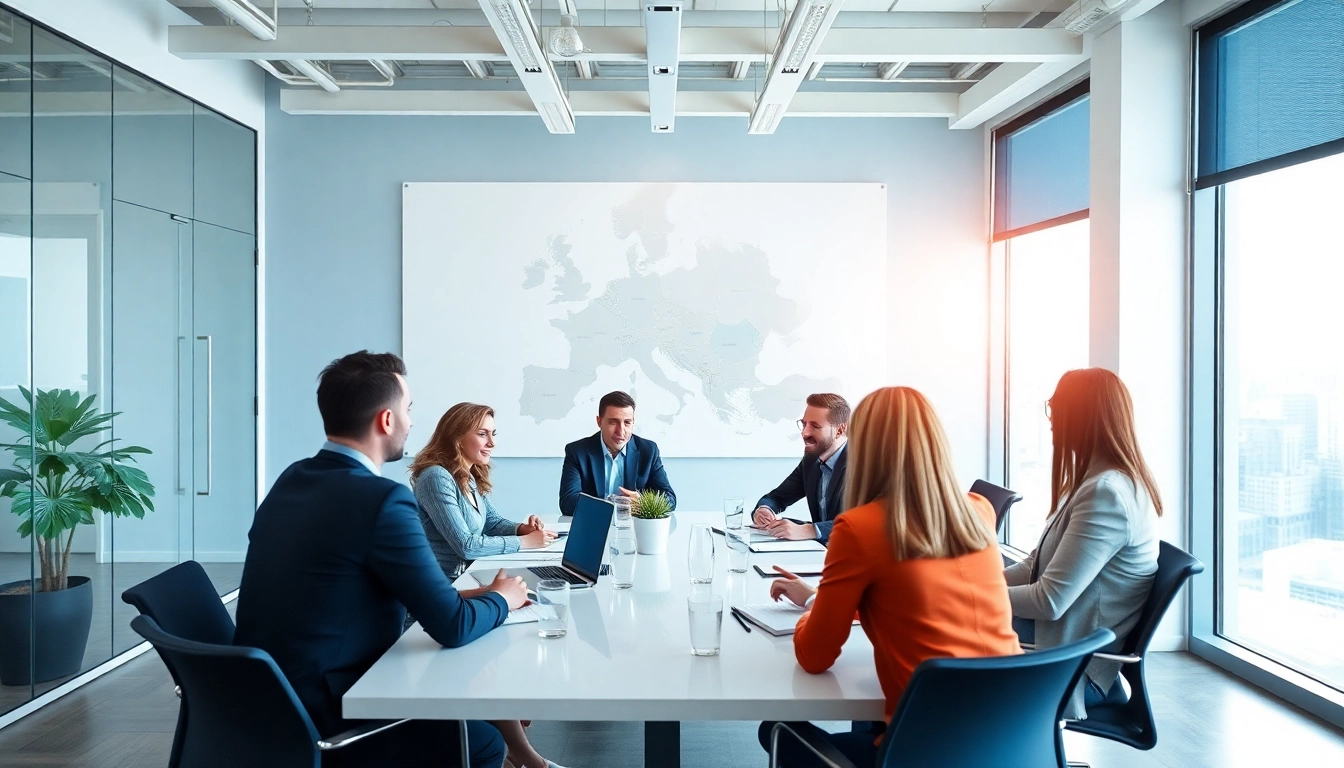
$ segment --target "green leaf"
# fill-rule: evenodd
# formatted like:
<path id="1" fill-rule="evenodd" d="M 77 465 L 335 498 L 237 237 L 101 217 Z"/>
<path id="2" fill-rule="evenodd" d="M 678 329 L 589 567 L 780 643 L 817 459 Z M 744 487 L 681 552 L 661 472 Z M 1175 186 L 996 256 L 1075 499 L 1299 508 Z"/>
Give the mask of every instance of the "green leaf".
<path id="1" fill-rule="evenodd" d="M 0 469 L 0 484 L 13 482 L 18 483 L 26 483 L 30 481 L 31 477 L 29 473 L 25 471 L 6 469 Z"/>
<path id="2" fill-rule="evenodd" d="M 29 533 L 34 531 L 43 538 L 55 538 L 79 525 L 93 509 L 97 495 L 86 490 L 60 495 L 52 499 L 36 488 L 32 494 L 18 497 L 13 504 L 12 510 L 22 517 L 29 517 L 32 523 Z"/>
<path id="3" fill-rule="evenodd" d="M 63 475 L 67 473 L 70 468 L 60 455 L 48 453 L 39 463 L 37 469 L 37 475 Z"/>

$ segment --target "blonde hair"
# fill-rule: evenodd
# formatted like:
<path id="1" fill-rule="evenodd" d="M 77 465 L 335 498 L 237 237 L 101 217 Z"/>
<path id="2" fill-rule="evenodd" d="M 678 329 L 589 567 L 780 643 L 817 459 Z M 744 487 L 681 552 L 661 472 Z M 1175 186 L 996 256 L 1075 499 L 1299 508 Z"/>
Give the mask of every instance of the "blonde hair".
<path id="1" fill-rule="evenodd" d="M 1056 514 L 1096 466 L 1113 466 L 1127 476 L 1135 485 L 1144 487 L 1159 517 L 1163 510 L 1157 486 L 1138 446 L 1131 398 L 1126 386 L 1116 374 L 1102 367 L 1067 371 L 1061 378 L 1049 402 L 1053 445 L 1050 515 Z"/>
<path id="2" fill-rule="evenodd" d="M 945 433 L 928 399 L 916 390 L 908 387 L 889 387 L 875 391 L 863 399 L 855 410 L 851 425 L 844 509 L 850 509 L 877 501 L 885 502 L 890 540 L 896 561 L 924 558 L 952 558 L 979 551 L 996 541 L 992 530 L 974 508 L 955 477 Z"/>
<path id="3" fill-rule="evenodd" d="M 460 403 L 451 407 L 440 419 L 428 443 L 416 455 L 410 467 L 410 471 L 413 483 L 429 466 L 442 466 L 449 472 L 463 493 L 468 493 L 470 480 L 474 479 L 478 490 L 482 495 L 491 491 L 490 465 L 473 464 L 462 457 L 461 440 L 479 428 L 487 416 L 494 417 L 494 410 L 488 406 L 471 403 Z"/>

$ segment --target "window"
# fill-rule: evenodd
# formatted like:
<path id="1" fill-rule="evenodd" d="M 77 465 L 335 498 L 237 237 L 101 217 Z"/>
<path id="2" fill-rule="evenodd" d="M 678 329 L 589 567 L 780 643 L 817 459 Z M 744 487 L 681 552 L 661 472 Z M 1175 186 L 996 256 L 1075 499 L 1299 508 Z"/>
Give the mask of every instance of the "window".
<path id="1" fill-rule="evenodd" d="M 1344 307 L 1338 299 L 1344 282 L 1344 249 L 1338 238 L 1337 218 L 1344 209 L 1344 153 L 1228 183 L 1222 190 L 1223 314 L 1223 460 L 1219 633 L 1344 691 L 1344 528 L 1344 350 L 1336 342 L 1344 323 Z"/>
<path id="2" fill-rule="evenodd" d="M 1023 501 L 1014 506 L 1003 529 L 1006 542 L 1025 551 L 1035 547 L 1049 510 L 1052 440 L 1045 404 L 1063 372 L 1089 364 L 1089 109 L 1088 84 L 1084 81 L 994 132 L 995 258 L 1004 274 L 1003 368 L 1004 483 L 1023 496 Z"/>
<path id="3" fill-rule="evenodd" d="M 1245 675 L 1254 668 L 1271 672 L 1270 690 L 1318 714 L 1336 711 L 1344 686 L 1344 496 L 1344 349 L 1336 341 L 1344 322 L 1344 253 L 1335 224 L 1344 202 L 1344 4 L 1336 0 L 1254 0 L 1197 30 L 1195 187 L 1191 335 L 1191 466 L 1194 509 L 1213 509 L 1212 521 L 1194 520 L 1196 554 L 1213 563 L 1212 580 L 1195 589 L 1192 649 Z"/>

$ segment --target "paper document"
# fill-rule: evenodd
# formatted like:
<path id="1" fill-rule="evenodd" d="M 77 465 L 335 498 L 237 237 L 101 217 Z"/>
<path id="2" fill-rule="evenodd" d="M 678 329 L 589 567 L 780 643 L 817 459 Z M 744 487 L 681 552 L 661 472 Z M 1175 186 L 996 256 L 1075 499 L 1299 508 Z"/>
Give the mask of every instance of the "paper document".
<path id="1" fill-rule="evenodd" d="M 541 616 L 535 604 L 529 604 L 517 609 L 511 611 L 502 625 L 507 625 L 536 622 L 540 620 Z"/>
<path id="2" fill-rule="evenodd" d="M 749 543 L 749 549 L 755 553 L 772 553 L 791 552 L 826 551 L 826 547 L 815 540 L 773 540 L 769 541 L 753 541 Z"/>
<path id="3" fill-rule="evenodd" d="M 545 563 L 558 561 L 562 559 L 563 547 L 556 550 L 545 549 L 537 550 L 522 550 L 518 552 L 479 558 L 473 562 L 473 570 L 479 570 L 479 567 L 495 564 L 514 564 L 522 562 L 541 562 Z"/>
<path id="4" fill-rule="evenodd" d="M 765 533 L 761 533 L 754 530 L 748 531 L 749 542 L 767 542 L 777 540 L 772 536 Z M 722 535 L 726 535 L 724 529 L 716 526 L 711 529 L 716 533 Z"/>
<path id="5" fill-rule="evenodd" d="M 799 577 L 816 577 L 822 575 L 823 564 L 781 564 L 782 567 Z M 753 566 L 760 576 L 768 578 L 781 578 L 784 576 L 771 566 L 763 566 L 758 564 Z"/>
<path id="6" fill-rule="evenodd" d="M 797 621 L 805 612 L 803 608 L 785 600 L 781 602 L 740 605 L 735 608 L 745 618 L 775 636 L 791 635 L 795 632 Z"/>

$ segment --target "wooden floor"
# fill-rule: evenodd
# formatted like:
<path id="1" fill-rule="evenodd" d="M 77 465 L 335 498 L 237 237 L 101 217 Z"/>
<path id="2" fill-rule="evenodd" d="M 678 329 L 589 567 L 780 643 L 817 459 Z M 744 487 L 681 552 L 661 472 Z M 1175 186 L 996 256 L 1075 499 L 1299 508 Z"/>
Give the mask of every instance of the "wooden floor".
<path id="1" fill-rule="evenodd" d="M 119 598 L 123 591 L 171 567 L 173 563 L 96 563 L 93 556 L 76 554 L 71 557 L 70 574 L 90 577 L 93 593 L 93 616 L 81 672 L 86 671 L 139 644 L 143 640 L 128 627 L 137 611 Z M 8 686 L 0 685 L 0 715 L 58 686 L 70 678 L 61 678 L 35 685 Z M 224 595 L 238 588 L 243 563 L 201 563 L 219 592 Z M 29 555 L 0 554 L 0 584 L 15 581 L 26 581 L 31 578 L 31 560 Z"/>
<path id="2" fill-rule="evenodd" d="M 1120 745 L 1065 732 L 1070 759 L 1087 761 L 1098 768 L 1160 767 L 1169 768 L 1263 768 L 1267 766 L 1344 766 L 1344 734 L 1190 655 L 1176 652 L 1152 655 L 1149 673 L 1159 725 L 1159 745 L 1151 752 L 1139 752 Z M 0 765 L 92 768 L 166 765 L 178 708 L 170 679 L 156 655 L 150 652 L 0 732 Z M 636 723 L 536 723 L 529 733 L 542 754 L 569 768 L 634 768 L 642 764 L 642 731 Z M 733 768 L 767 763 L 755 740 L 756 723 L 686 723 L 683 728 L 683 765 L 689 768 Z"/>

